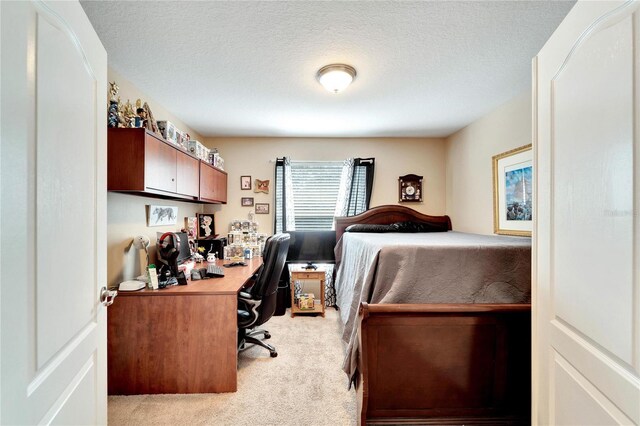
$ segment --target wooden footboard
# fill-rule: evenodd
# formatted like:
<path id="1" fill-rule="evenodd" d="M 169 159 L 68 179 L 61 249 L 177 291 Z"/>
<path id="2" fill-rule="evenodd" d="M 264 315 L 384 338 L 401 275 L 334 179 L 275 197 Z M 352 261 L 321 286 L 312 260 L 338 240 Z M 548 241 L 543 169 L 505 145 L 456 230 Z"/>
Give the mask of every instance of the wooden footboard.
<path id="1" fill-rule="evenodd" d="M 360 424 L 436 424 L 440 425 L 505 424 L 530 424 L 530 378 L 531 306 L 507 304 L 362 304 L 360 312 L 359 407 Z"/>

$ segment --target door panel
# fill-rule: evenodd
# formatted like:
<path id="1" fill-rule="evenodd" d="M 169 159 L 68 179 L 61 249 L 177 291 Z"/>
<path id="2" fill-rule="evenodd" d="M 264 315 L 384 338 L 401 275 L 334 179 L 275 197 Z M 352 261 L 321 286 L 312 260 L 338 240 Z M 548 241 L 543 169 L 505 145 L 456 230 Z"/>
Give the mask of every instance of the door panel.
<path id="1" fill-rule="evenodd" d="M 225 203 L 227 202 L 227 181 L 228 175 L 222 172 L 218 172 L 217 171 L 218 175 L 215 181 L 216 183 L 216 193 L 218 196 L 218 201 Z"/>
<path id="2" fill-rule="evenodd" d="M 36 100 L 37 114 L 36 168 L 37 172 L 36 189 L 36 227 L 37 237 L 35 246 L 37 305 L 37 365 L 40 369 L 62 348 L 94 320 L 95 289 L 85 284 L 95 275 L 95 259 L 92 255 L 95 239 L 95 168 L 96 146 L 88 141 L 95 140 L 95 125 L 96 81 L 81 55 L 64 32 L 50 24 L 46 19 L 38 17 L 37 84 Z M 69 262 L 72 253 L 77 253 L 78 257 L 72 268 L 65 267 Z M 52 250 L 52 246 L 59 246 L 60 250 Z M 73 82 L 73 91 L 69 86 Z"/>
<path id="3" fill-rule="evenodd" d="M 2 105 L 0 130 L 2 134 L 0 239 L 2 246 L 1 273 L 1 395 L 0 424 L 64 423 L 69 424 L 106 424 L 106 310 L 99 302 L 100 287 L 106 283 L 106 52 L 78 2 L 26 2 L 1 2 Z"/>
<path id="4" fill-rule="evenodd" d="M 633 309 L 629 301 L 633 299 L 633 218 L 631 214 L 633 207 L 633 102 L 632 23 L 631 16 L 595 34 L 583 42 L 553 82 L 551 107 L 554 121 L 552 171 L 555 182 L 552 205 L 553 245 L 552 293 L 556 317 L 630 365 L 632 361 Z M 617 307 L 615 313 L 610 312 L 612 306 Z M 574 109 L 575 104 L 584 106 Z M 610 327 L 601 327 L 606 322 Z"/>
<path id="5" fill-rule="evenodd" d="M 175 193 L 177 189 L 176 180 L 176 149 L 166 144 L 151 136 L 146 135 L 145 140 L 145 187 Z"/>
<path id="6" fill-rule="evenodd" d="M 200 198 L 206 200 L 226 203 L 227 199 L 227 176 L 225 173 L 221 172 L 214 168 L 204 164 L 201 164 L 200 171 Z"/>
<path id="7" fill-rule="evenodd" d="M 537 211 L 534 230 L 534 361 L 534 424 L 640 424 L 640 217 L 639 98 L 639 3 L 633 1 L 617 2 L 578 2 L 535 59 L 534 120 Z"/>
<path id="8" fill-rule="evenodd" d="M 561 409 L 555 410 L 553 416 L 554 424 L 565 425 L 597 425 L 608 426 L 621 423 L 630 424 L 631 422 L 592 385 L 586 380 L 569 363 L 556 353 L 553 365 L 554 371 L 553 375 L 554 379 L 553 393 L 557 396 L 556 405 L 560 407 L 572 406 L 583 408 L 579 410 L 565 410 Z"/>
<path id="9" fill-rule="evenodd" d="M 199 160 L 193 158 L 186 154 L 176 151 L 177 159 L 176 165 L 177 169 L 176 174 L 177 193 L 194 197 L 198 197 L 199 193 Z"/>

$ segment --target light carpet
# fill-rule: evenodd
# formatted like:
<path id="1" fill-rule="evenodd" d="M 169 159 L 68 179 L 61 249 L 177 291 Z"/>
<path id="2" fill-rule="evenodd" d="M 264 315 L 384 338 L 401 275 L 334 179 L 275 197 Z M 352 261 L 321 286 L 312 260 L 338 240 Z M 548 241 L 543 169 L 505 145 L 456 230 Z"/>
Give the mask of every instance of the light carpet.
<path id="1" fill-rule="evenodd" d="M 239 355 L 238 380 L 238 391 L 234 393 L 212 394 L 109 396 L 108 413 L 109 425 L 356 425 L 356 392 L 347 390 L 347 379 L 341 368 L 344 353 L 340 335 L 340 326 L 337 312 L 329 307 L 325 318 L 312 316 L 298 316 L 292 319 L 288 311 L 285 316 L 273 317 L 262 327 L 268 329 L 273 337 L 268 341 L 275 346 L 279 357 L 270 358 L 268 350 L 258 347 L 250 348 Z"/>

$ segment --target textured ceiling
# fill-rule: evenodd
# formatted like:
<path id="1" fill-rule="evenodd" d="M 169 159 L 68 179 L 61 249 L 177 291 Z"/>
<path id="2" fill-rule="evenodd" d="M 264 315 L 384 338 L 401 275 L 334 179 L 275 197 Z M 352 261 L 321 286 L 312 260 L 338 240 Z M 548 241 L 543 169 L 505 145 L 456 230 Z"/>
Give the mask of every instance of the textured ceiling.
<path id="1" fill-rule="evenodd" d="M 308 136 L 331 137 L 382 136 L 446 136 L 461 128 L 530 87 L 531 58 L 537 53 L 572 6 L 573 2 L 551 1 L 458 2 L 454 1 L 402 2 L 100 2 L 84 1 L 83 6 L 107 50 L 110 66 L 201 134 L 208 136 Z M 358 78 L 345 92 L 335 95 L 324 90 L 314 78 L 319 67 L 336 62 L 348 63 L 357 69 Z"/>

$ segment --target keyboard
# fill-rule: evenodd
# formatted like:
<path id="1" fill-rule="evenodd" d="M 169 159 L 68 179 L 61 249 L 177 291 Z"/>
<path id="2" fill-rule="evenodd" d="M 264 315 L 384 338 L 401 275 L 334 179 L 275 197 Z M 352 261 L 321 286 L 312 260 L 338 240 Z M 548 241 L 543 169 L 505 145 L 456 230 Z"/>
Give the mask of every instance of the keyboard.
<path id="1" fill-rule="evenodd" d="M 212 263 L 211 263 L 207 265 L 207 276 L 210 277 L 224 277 L 225 274 L 222 268 Z"/>

